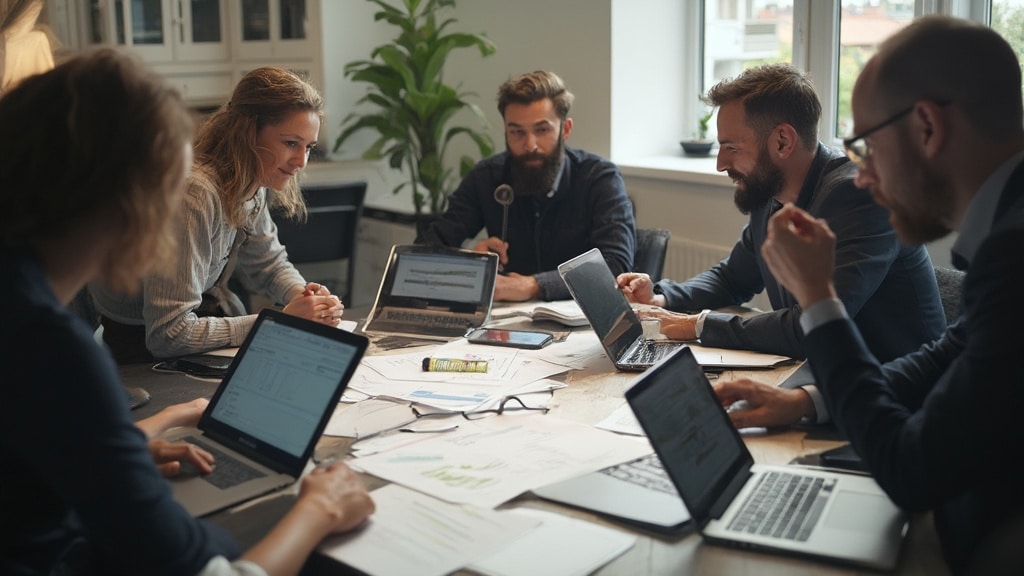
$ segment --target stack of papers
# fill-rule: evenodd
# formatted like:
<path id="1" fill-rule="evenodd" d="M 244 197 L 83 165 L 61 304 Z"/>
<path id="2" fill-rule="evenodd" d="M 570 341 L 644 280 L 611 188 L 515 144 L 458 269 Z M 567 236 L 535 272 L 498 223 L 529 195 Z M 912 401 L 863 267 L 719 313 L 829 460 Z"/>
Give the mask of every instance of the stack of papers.
<path id="1" fill-rule="evenodd" d="M 452 505 L 396 485 L 389 485 L 371 492 L 377 508 L 363 529 L 352 533 L 329 538 L 320 545 L 321 552 L 369 574 L 417 574 L 423 576 L 442 576 L 464 567 L 485 574 L 497 576 L 532 576 L 537 574 L 584 575 L 591 573 L 631 548 L 637 539 L 633 535 L 592 523 L 542 511 L 522 508 L 501 512 L 465 506 Z"/>

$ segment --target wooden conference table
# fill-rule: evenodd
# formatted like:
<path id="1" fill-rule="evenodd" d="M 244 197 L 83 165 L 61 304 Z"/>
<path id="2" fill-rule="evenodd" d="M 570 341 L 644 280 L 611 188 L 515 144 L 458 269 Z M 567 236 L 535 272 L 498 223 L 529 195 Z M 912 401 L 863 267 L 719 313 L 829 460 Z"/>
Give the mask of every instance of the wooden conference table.
<path id="1" fill-rule="evenodd" d="M 526 493 L 505 504 L 501 508 L 522 506 L 558 512 L 628 531 L 638 535 L 636 545 L 595 573 L 603 575 L 670 574 L 755 574 L 759 576 L 830 575 L 873 574 L 877 572 L 848 568 L 809 560 L 707 545 L 693 530 L 674 536 L 662 536 L 609 520 L 595 514 L 559 505 Z M 554 378 L 563 380 L 568 386 L 554 392 L 548 415 L 593 425 L 604 419 L 624 402 L 623 393 L 636 377 L 636 373 L 616 372 L 609 361 L 607 371 L 572 370 Z M 792 463 L 817 464 L 816 454 L 843 443 L 830 426 L 772 430 L 744 435 L 744 439 L 756 462 L 769 464 Z M 153 397 L 150 403 L 135 410 L 136 418 L 148 416 L 168 405 L 212 394 L 217 384 L 174 374 L 153 373 L 149 365 L 123 366 L 121 370 L 126 385 L 145 387 Z M 912 515 L 910 531 L 894 574 L 948 575 L 929 514 Z M 285 495 L 272 498 L 238 511 L 217 514 L 210 519 L 228 529 L 246 547 L 257 541 L 293 502 L 294 496 Z M 771 370 L 725 371 L 719 378 L 747 377 L 772 384 L 781 383 L 796 367 L 790 366 Z M 313 555 L 302 574 L 352 574 L 356 572 L 327 557 Z M 318 458 L 345 454 L 353 439 L 324 437 L 316 449 Z M 372 490 L 387 483 L 383 480 L 364 474 L 367 487 Z"/>

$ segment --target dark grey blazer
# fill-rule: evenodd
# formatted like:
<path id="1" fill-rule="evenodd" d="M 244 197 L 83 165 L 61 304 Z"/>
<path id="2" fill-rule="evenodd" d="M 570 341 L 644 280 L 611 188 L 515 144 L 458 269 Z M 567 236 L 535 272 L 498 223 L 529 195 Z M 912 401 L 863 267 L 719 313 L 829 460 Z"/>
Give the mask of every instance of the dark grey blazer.
<path id="1" fill-rule="evenodd" d="M 935 521 L 947 561 L 956 573 L 967 569 L 977 547 L 1004 524 L 1024 514 L 1024 483 L 1017 472 L 1024 457 L 1024 428 L 1020 424 L 1020 408 L 1024 403 L 1024 388 L 1021 384 L 1021 328 L 1024 324 L 1024 309 L 1020 298 L 1024 277 L 1024 191 L 1024 163 L 1017 168 L 1003 192 L 993 229 L 984 240 L 966 271 L 962 315 L 938 341 L 882 367 L 871 355 L 850 320 L 835 320 L 815 328 L 805 339 L 805 347 L 817 382 L 835 423 L 854 446 L 877 481 L 898 506 L 912 511 L 934 509 Z"/>
<path id="2" fill-rule="evenodd" d="M 841 152 L 818 143 L 818 153 L 804 183 L 797 205 L 819 218 L 824 218 L 836 235 L 836 268 L 834 280 L 838 295 L 865 338 L 872 353 L 884 361 L 906 354 L 941 336 L 946 325 L 930 259 L 924 248 L 902 246 L 889 222 L 889 212 L 873 201 L 869 192 L 853 185 L 856 169 Z M 800 310 L 795 298 L 775 280 L 760 254 L 770 216 L 782 206 L 773 200 L 752 213 L 730 255 L 714 267 L 684 282 L 660 281 L 655 288 L 666 296 L 668 309 L 693 312 L 743 304 L 765 289 L 773 311 L 747 318 L 721 313 L 709 313 L 700 338 L 705 345 L 758 351 L 803 358 L 802 333 L 799 324 Z"/>

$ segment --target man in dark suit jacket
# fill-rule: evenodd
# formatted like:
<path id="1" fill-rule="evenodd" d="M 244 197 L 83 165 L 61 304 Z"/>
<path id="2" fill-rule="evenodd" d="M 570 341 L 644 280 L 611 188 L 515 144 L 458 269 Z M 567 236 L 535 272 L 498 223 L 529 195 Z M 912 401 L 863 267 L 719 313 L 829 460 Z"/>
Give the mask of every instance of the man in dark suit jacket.
<path id="1" fill-rule="evenodd" d="M 1024 483 L 1016 473 L 1024 452 L 1024 430 L 1016 420 L 1024 395 L 1020 380 L 1020 330 L 1024 323 L 1021 288 L 1024 283 L 1024 124 L 1019 63 L 1012 48 L 990 28 L 945 16 L 920 18 L 884 42 L 858 78 L 852 97 L 856 135 L 845 142 L 849 154 L 859 166 L 857 185 L 869 188 L 877 201 L 890 209 L 895 230 L 906 243 L 923 243 L 958 230 L 952 262 L 966 271 L 962 316 L 939 341 L 883 366 L 871 355 L 838 299 L 831 279 L 834 236 L 827 225 L 794 206 L 785 206 L 771 221 L 762 254 L 776 278 L 794 294 L 804 310 L 801 318 L 806 352 L 833 419 L 893 501 L 907 510 L 932 510 L 947 562 L 956 573 L 992 563 L 976 553 L 1024 512 Z"/>
<path id="2" fill-rule="evenodd" d="M 873 201 L 869 192 L 854 185 L 856 166 L 841 152 L 817 141 L 821 105 L 811 79 L 790 64 L 771 64 L 748 69 L 735 78 L 722 81 L 708 91 L 707 101 L 718 107 L 718 171 L 726 172 L 736 184 L 734 196 L 737 208 L 750 217 L 727 260 L 683 282 L 663 280 L 653 285 L 646 274 L 624 273 L 617 280 L 628 300 L 665 307 L 640 311 L 641 316 L 659 318 L 662 332 L 673 339 L 699 340 L 709 346 L 743 349 L 803 358 L 802 333 L 799 326 L 800 309 L 795 298 L 769 273 L 760 253 L 770 215 L 789 202 L 828 222 L 837 235 L 834 279 L 838 294 L 875 356 L 887 362 L 940 337 L 946 327 L 932 264 L 924 247 L 902 245 L 889 222 L 889 212 Z M 802 388 L 778 388 L 747 379 L 719 383 L 721 400 L 746 399 L 750 409 L 730 412 L 739 426 L 773 426 L 793 424 L 803 418 L 825 423 L 828 411 L 814 385 L 805 378 Z M 764 289 L 773 310 L 747 317 L 710 310 L 744 304 Z"/>

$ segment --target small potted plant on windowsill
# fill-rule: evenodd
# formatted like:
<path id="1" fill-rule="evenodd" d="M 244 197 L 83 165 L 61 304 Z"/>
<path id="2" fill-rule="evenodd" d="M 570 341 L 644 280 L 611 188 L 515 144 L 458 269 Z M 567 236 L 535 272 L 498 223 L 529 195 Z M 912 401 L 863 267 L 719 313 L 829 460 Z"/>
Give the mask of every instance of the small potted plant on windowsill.
<path id="1" fill-rule="evenodd" d="M 679 141 L 685 154 L 689 156 L 708 156 L 713 146 L 714 142 L 707 138 L 708 124 L 714 112 L 714 107 L 706 107 L 698 118 L 698 138 Z"/>

